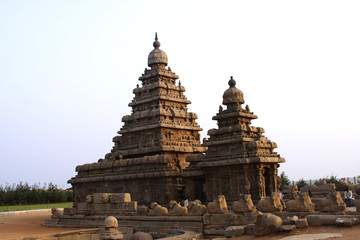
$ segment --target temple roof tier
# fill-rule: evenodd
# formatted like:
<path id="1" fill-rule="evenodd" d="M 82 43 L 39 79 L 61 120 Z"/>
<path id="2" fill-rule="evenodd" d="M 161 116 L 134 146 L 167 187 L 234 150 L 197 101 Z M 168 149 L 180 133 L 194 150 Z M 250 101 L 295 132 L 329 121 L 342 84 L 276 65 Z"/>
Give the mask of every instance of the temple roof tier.
<path id="1" fill-rule="evenodd" d="M 237 165 L 249 164 L 264 163 L 278 163 L 285 162 L 285 158 L 280 158 L 277 156 L 275 157 L 260 157 L 242 158 L 244 157 L 236 158 L 231 158 L 224 160 L 217 158 L 213 161 L 209 158 L 206 159 L 210 161 L 205 161 L 198 163 L 199 168 L 212 167 L 224 166 Z"/>
<path id="2" fill-rule="evenodd" d="M 165 95 L 152 96 L 154 97 L 147 98 L 140 100 L 133 101 L 127 105 L 130 107 L 134 107 L 133 106 L 139 105 L 150 102 L 160 100 L 166 100 L 170 102 L 180 103 L 191 104 L 191 101 L 186 99 L 186 97 L 184 96 L 180 97 L 177 95 L 170 96 L 163 94 Z"/>

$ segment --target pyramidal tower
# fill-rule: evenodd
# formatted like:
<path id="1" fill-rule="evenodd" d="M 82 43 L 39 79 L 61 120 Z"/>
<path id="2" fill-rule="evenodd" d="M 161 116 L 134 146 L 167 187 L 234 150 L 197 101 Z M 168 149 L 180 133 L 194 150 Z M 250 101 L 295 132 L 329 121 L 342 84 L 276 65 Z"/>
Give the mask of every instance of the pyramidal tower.
<path id="1" fill-rule="evenodd" d="M 105 159 L 101 159 L 96 163 L 81 165 L 76 168 L 77 175 L 68 181 L 73 185 L 74 193 L 74 202 L 84 202 L 87 195 L 99 192 L 128 193 L 141 204 L 148 204 L 154 201 L 164 204 L 168 204 L 170 200 L 181 200 L 181 194 L 184 187 L 181 174 L 190 164 L 185 159 L 192 155 L 196 156 L 204 152 L 207 148 L 201 145 L 199 131 L 202 130 L 196 121 L 197 117 L 196 113 L 188 112 L 187 105 L 191 103 L 184 95 L 185 90 L 177 76 L 168 66 L 168 59 L 166 53 L 160 49 L 160 44 L 156 33 L 153 48 L 148 57 L 148 66 L 140 78 L 141 86 L 137 85 L 133 92 L 135 96 L 129 105 L 132 109 L 131 115 L 127 115 L 122 118 L 124 125 L 113 139 L 114 145 L 110 153 L 106 154 Z"/>
<path id="2" fill-rule="evenodd" d="M 278 171 L 279 163 L 286 162 L 283 158 L 273 150 L 277 147 L 276 143 L 271 141 L 264 136 L 264 129 L 260 127 L 251 126 L 251 121 L 258 118 L 250 109 L 248 105 L 244 106 L 244 99 L 243 92 L 236 87 L 236 82 L 232 76 L 228 83 L 230 87 L 223 93 L 223 100 L 222 104 L 226 106 L 225 109 L 221 104 L 218 112 L 213 118 L 218 123 L 218 129 L 210 129 L 207 134 L 211 137 L 204 144 L 208 149 L 204 158 L 196 166 L 200 168 L 204 178 L 204 189 L 206 196 L 206 200 L 210 201 L 220 194 L 225 195 L 227 200 L 234 201 L 238 199 L 240 195 L 250 194 L 255 202 L 279 190 L 280 181 L 278 175 Z"/>

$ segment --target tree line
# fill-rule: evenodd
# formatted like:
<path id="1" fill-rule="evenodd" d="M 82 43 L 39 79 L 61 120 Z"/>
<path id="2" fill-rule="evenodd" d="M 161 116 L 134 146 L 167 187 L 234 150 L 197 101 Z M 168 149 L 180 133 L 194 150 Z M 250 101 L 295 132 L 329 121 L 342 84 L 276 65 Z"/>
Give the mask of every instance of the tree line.
<path id="1" fill-rule="evenodd" d="M 42 185 L 38 184 L 34 184 L 30 186 L 27 182 L 21 182 L 13 185 L 7 184 L 4 186 L 0 185 L 0 205 L 17 205 L 36 204 L 49 203 L 72 202 L 72 191 L 59 189 L 57 185 L 52 183 Z"/>
<path id="2" fill-rule="evenodd" d="M 280 175 L 281 185 L 279 186 L 288 186 L 292 185 L 290 180 L 288 176 L 283 172 L 282 171 Z M 335 184 L 339 183 L 339 180 L 337 180 L 336 176 L 332 175 L 330 177 L 326 177 L 321 180 L 326 180 L 327 183 L 331 183 Z M 298 186 L 299 189 L 304 186 L 308 185 L 303 178 L 295 182 L 294 184 Z M 314 185 L 318 185 L 319 184 L 319 180 L 315 180 L 317 181 L 313 182 Z"/>

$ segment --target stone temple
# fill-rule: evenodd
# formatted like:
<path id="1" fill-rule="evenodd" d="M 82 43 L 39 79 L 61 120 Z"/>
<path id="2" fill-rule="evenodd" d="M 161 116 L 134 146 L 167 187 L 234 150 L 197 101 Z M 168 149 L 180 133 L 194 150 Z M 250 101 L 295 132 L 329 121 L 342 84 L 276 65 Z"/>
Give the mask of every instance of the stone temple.
<path id="1" fill-rule="evenodd" d="M 148 67 L 139 78 L 141 86 L 137 85 L 133 91 L 134 99 L 128 104 L 132 109 L 131 115 L 127 115 L 122 118 L 124 125 L 113 139 L 114 145 L 110 153 L 106 154 L 104 159 L 100 159 L 97 163 L 85 164 L 76 167 L 77 175 L 68 181 L 73 186 L 75 207 L 79 202 L 85 202 L 86 196 L 95 193 L 129 193 L 140 204 L 148 205 L 152 202 L 168 205 L 171 200 L 196 199 L 206 202 L 210 202 L 222 193 L 228 201 L 238 200 L 241 194 L 250 194 L 255 202 L 278 190 L 279 182 L 277 172 L 278 164 L 285 161 L 274 150 L 278 145 L 263 136 L 264 129 L 257 127 L 251 126 L 251 120 L 257 118 L 245 103 L 242 91 L 236 88 L 236 81 L 231 77 L 228 89 L 224 92 L 222 106 L 219 107 L 219 112 L 212 118 L 218 122 L 218 129 L 210 129 L 207 134 L 211 137 L 201 145 L 199 131 L 203 130 L 196 121 L 198 115 L 188 111 L 187 105 L 191 103 L 184 95 L 185 89 L 181 84 L 177 75 L 167 66 L 168 60 L 166 53 L 160 49 L 160 43 L 156 35 L 153 49 L 148 55 Z"/>

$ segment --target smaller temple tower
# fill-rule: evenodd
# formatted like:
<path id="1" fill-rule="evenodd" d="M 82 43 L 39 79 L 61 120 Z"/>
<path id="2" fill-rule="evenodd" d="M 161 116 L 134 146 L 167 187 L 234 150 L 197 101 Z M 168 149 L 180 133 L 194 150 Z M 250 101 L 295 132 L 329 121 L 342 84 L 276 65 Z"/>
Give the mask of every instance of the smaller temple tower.
<path id="1" fill-rule="evenodd" d="M 271 141 L 263 136 L 264 130 L 263 128 L 251 126 L 251 120 L 258 118 L 250 111 L 249 106 L 243 107 L 244 102 L 243 92 L 236 87 L 236 82 L 232 76 L 228 83 L 230 87 L 223 93 L 223 100 L 222 104 L 226 106 L 226 110 L 220 105 L 218 113 L 212 118 L 218 122 L 218 129 L 210 129 L 207 134 L 211 137 L 203 144 L 209 148 L 206 152 L 206 156 L 197 163 L 197 167 L 200 168 L 204 178 L 204 190 L 207 202 L 215 199 L 217 195 L 224 194 L 227 200 L 234 201 L 239 199 L 240 194 L 251 194 L 253 200 L 257 201 L 269 195 L 273 192 L 278 190 L 278 169 L 280 163 L 286 161 L 273 150 L 277 147 L 276 143 Z"/>

